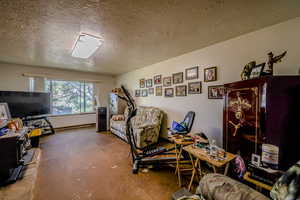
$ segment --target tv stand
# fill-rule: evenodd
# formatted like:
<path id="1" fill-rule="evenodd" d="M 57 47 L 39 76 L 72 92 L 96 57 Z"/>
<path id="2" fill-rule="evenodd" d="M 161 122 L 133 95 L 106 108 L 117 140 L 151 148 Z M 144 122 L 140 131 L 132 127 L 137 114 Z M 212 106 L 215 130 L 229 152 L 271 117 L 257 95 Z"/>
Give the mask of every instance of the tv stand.
<path id="1" fill-rule="evenodd" d="M 55 132 L 55 131 L 52 125 L 47 116 L 29 116 L 22 119 L 24 124 L 24 125 L 29 127 L 32 126 L 36 128 L 39 128 L 43 130 L 43 135 L 50 134 L 54 134 Z"/>
<path id="2" fill-rule="evenodd" d="M 15 132 L 10 132 L 2 136 L 0 136 L 0 153 L 1 157 L 0 168 L 0 185 L 7 184 L 11 183 L 16 181 L 23 167 L 23 157 L 26 153 L 26 148 L 28 140 L 27 139 L 28 128 L 26 127 L 25 127 Z"/>

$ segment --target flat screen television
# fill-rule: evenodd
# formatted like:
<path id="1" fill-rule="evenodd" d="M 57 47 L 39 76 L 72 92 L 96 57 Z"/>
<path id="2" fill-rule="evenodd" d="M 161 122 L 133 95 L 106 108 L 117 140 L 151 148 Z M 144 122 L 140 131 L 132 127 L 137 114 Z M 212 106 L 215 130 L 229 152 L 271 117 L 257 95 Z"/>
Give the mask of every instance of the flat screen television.
<path id="1" fill-rule="evenodd" d="M 42 92 L 29 92 L 7 91 L 0 91 L 0 102 L 5 102 L 7 103 L 12 117 L 21 117 L 19 118 L 25 117 L 43 115 L 50 114 L 50 93 Z"/>

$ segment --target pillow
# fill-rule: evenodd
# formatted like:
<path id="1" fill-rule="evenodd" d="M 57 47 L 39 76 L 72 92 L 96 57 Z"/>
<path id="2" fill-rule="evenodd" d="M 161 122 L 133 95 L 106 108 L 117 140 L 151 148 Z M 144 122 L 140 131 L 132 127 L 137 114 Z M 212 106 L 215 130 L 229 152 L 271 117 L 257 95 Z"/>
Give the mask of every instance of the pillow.
<path id="1" fill-rule="evenodd" d="M 300 198 L 300 161 L 298 161 L 298 162 L 285 172 L 277 181 L 274 185 L 270 193 L 270 197 L 271 196 L 273 200 L 295 200 Z"/>
<path id="2" fill-rule="evenodd" d="M 126 120 L 128 118 L 129 110 L 128 106 L 127 106 L 124 111 L 124 116 Z"/>
<path id="3" fill-rule="evenodd" d="M 115 121 L 124 121 L 125 119 L 124 115 L 113 115 L 111 119 Z"/>

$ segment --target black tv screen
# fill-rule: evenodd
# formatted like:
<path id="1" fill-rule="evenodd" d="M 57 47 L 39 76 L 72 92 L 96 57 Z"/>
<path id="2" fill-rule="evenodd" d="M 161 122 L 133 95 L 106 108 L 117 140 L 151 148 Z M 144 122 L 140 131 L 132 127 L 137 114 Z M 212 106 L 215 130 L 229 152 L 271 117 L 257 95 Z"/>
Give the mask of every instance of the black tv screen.
<path id="1" fill-rule="evenodd" d="M 0 91 L 0 102 L 5 102 L 7 103 L 12 117 L 17 118 L 15 117 L 20 117 L 20 118 L 24 117 L 41 115 L 45 115 L 50 113 L 50 93 L 38 92 L 26 92 L 6 91 Z"/>

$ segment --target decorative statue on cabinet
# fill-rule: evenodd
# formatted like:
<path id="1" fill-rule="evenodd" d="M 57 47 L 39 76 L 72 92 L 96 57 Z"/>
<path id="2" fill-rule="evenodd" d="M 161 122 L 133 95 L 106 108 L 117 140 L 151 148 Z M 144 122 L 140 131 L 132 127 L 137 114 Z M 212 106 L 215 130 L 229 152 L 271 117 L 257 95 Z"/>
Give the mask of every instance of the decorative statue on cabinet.
<path id="1" fill-rule="evenodd" d="M 267 74 L 272 75 L 273 75 L 273 65 L 278 62 L 281 62 L 282 58 L 286 55 L 287 51 L 283 52 L 283 53 L 279 55 L 274 57 L 274 54 L 272 52 L 268 53 L 269 61 L 267 62 L 268 68 L 266 71 L 267 71 Z"/>

